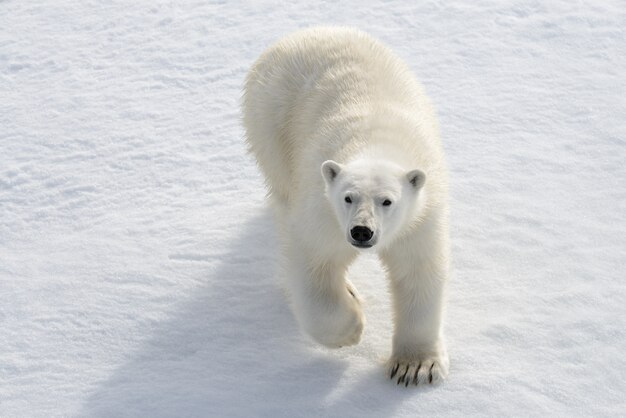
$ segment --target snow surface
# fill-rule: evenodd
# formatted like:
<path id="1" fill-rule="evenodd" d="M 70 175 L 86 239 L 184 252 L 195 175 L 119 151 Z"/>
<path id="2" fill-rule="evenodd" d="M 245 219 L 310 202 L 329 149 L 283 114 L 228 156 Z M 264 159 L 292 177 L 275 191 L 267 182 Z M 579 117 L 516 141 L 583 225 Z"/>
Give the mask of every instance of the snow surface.
<path id="1" fill-rule="evenodd" d="M 626 416 L 626 370 L 626 218 L 626 8 L 623 2 L 515 1 L 345 1 L 341 2 L 139 1 L 0 1 L 0 417 L 105 416 L 271 416 Z M 367 328 L 360 346 L 334 351 L 318 347 L 300 334 L 275 279 L 276 240 L 259 172 L 243 147 L 238 102 L 245 71 L 262 50 L 285 33 L 314 24 L 354 25 L 383 40 L 408 62 L 436 104 L 450 167 L 454 272 L 450 283 L 446 330 L 451 360 L 450 380 L 436 388 L 403 388 L 384 378 L 382 364 L 390 350 L 390 310 L 385 281 L 376 258 L 361 258 L 349 273 L 366 301 Z"/>

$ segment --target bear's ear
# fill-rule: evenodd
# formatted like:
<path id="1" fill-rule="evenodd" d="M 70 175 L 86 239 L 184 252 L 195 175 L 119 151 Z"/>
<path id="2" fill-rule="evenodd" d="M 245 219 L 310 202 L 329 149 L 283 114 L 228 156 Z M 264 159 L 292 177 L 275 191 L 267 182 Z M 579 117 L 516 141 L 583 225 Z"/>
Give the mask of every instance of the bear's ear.
<path id="1" fill-rule="evenodd" d="M 423 185 L 425 182 L 426 178 L 425 173 L 418 169 L 416 169 L 409 171 L 406 175 L 406 177 L 411 185 L 415 190 L 419 190 Z"/>
<path id="2" fill-rule="evenodd" d="M 330 160 L 326 160 L 321 166 L 321 171 L 324 178 L 327 184 L 331 184 L 335 180 L 337 176 L 342 170 L 342 166 L 334 161 Z"/>

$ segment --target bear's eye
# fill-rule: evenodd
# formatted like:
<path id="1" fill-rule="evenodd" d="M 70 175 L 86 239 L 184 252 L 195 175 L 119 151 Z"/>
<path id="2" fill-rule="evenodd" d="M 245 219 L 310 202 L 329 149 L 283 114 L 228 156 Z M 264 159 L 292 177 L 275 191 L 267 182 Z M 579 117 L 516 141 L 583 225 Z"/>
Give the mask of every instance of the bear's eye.
<path id="1" fill-rule="evenodd" d="M 388 199 L 385 199 L 382 204 L 384 206 L 389 206 L 393 203 Z"/>
<path id="2" fill-rule="evenodd" d="M 346 203 L 351 204 L 352 202 L 351 198 L 348 196 L 346 196 L 345 199 L 344 199 Z"/>

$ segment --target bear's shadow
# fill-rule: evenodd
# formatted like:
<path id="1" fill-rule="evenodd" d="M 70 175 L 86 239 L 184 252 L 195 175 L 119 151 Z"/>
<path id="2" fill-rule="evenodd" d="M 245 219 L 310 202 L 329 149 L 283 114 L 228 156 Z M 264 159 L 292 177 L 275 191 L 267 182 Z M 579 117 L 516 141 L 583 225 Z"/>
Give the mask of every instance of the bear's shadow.
<path id="1" fill-rule="evenodd" d="M 148 340 L 144 342 L 128 362 L 116 369 L 108 379 L 99 383 L 82 406 L 81 416 L 121 417 L 126 416 L 280 416 L 324 415 L 338 408 L 345 411 L 358 397 L 370 404 L 367 412 L 389 414 L 407 397 L 385 382 L 378 369 L 341 398 L 329 405 L 328 399 L 347 367 L 347 361 L 315 347 L 313 343 L 301 335 L 275 278 L 276 242 L 270 215 L 266 213 L 247 222 L 241 230 L 246 232 L 233 242 L 228 253 L 214 271 L 208 273 L 206 283 L 165 322 L 157 326 Z M 374 390 L 378 396 L 362 398 Z"/>

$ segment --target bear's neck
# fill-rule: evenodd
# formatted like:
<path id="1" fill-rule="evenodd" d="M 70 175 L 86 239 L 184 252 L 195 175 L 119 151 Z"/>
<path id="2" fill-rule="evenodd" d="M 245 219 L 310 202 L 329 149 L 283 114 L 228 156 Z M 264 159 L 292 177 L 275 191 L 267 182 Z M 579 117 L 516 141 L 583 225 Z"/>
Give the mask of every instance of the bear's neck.
<path id="1" fill-rule="evenodd" d="M 413 168 L 413 162 L 409 154 L 401 147 L 388 141 L 382 142 L 373 141 L 372 143 L 366 144 L 360 144 L 358 148 L 350 156 L 348 162 L 359 160 L 386 161 L 404 168 L 408 170 Z"/>

